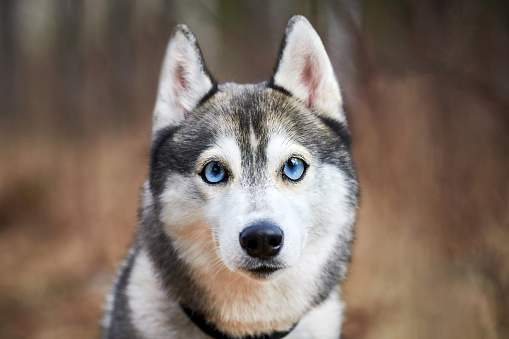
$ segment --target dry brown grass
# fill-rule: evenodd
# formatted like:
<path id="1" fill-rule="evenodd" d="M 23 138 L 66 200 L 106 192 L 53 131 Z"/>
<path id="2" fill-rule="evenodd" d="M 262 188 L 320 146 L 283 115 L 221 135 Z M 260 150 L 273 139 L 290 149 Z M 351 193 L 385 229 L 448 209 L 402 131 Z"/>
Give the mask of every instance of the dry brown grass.
<path id="1" fill-rule="evenodd" d="M 111 282 L 114 270 L 132 238 L 135 230 L 138 192 L 146 171 L 147 135 L 148 125 L 138 131 L 94 136 L 75 143 L 63 143 L 56 140 L 27 140 L 14 143 L 4 150 L 1 172 L 0 217 L 2 221 L 0 241 L 0 271 L 4 272 L 0 280 L 0 338 L 89 338 L 98 334 L 102 302 Z"/>
<path id="2" fill-rule="evenodd" d="M 436 78 L 411 76 L 405 79 L 385 77 L 375 79 L 374 87 L 365 92 L 375 98 L 376 107 L 360 103 L 354 119 L 355 152 L 362 190 L 362 201 L 359 213 L 357 237 L 350 274 L 343 287 L 348 306 L 345 338 L 504 338 L 508 336 L 509 274 L 509 217 L 508 206 L 509 178 L 509 139 L 508 128 L 490 113 L 482 100 L 469 98 L 437 84 Z M 455 112 L 448 112 L 435 103 L 446 95 Z M 436 115 L 450 113 L 450 117 Z"/>

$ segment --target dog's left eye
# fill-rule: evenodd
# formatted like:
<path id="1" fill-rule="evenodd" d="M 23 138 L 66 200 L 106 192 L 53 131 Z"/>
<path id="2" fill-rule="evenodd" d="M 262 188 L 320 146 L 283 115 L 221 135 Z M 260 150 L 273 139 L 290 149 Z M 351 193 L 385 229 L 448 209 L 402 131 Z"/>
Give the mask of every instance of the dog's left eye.
<path id="1" fill-rule="evenodd" d="M 218 183 L 224 180 L 227 176 L 227 174 L 224 168 L 219 162 L 215 161 L 210 161 L 204 168 L 201 174 L 202 177 L 205 182 L 213 184 Z"/>
<path id="2" fill-rule="evenodd" d="M 283 171 L 283 175 L 289 179 L 293 181 L 296 181 L 302 178 L 304 174 L 306 167 L 304 161 L 298 158 L 294 157 L 291 157 L 285 164 Z"/>

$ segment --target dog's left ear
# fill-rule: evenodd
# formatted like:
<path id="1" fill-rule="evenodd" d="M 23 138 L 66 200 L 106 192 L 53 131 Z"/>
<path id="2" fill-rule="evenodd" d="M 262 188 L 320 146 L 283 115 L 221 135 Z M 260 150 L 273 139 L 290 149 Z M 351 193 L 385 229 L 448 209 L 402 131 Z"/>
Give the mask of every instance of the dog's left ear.
<path id="1" fill-rule="evenodd" d="M 340 121 L 345 122 L 339 85 L 336 79 L 331 63 L 320 38 L 307 19 L 302 16 L 294 16 L 289 21 L 280 50 L 274 73 L 270 81 L 272 86 L 283 88 L 318 113 Z"/>
<path id="2" fill-rule="evenodd" d="M 216 86 L 216 82 L 210 74 L 207 69 L 195 37 L 189 28 L 185 25 L 179 25 L 175 28 L 167 48 L 160 76 L 157 98 L 153 116 L 153 135 L 162 128 L 178 124 L 185 119 L 194 108 L 199 104 L 200 100 L 210 93 Z"/>

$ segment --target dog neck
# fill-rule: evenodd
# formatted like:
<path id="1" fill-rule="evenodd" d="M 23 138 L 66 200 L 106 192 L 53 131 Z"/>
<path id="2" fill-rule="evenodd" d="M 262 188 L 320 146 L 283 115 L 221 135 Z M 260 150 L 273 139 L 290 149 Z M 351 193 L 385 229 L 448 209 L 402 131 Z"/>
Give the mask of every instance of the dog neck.
<path id="1" fill-rule="evenodd" d="M 209 324 L 202 315 L 180 304 L 181 307 L 190 320 L 199 328 L 206 334 L 216 339 L 280 339 L 285 337 L 296 327 L 297 323 L 294 324 L 288 331 L 278 332 L 274 332 L 271 334 L 262 334 L 254 336 L 233 337 L 221 331 L 214 325 Z"/>

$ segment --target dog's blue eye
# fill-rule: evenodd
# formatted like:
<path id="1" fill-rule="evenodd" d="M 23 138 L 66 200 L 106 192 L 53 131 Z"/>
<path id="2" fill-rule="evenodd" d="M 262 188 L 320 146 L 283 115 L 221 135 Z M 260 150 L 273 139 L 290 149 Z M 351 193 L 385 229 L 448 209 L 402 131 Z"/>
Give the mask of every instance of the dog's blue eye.
<path id="1" fill-rule="evenodd" d="M 304 161 L 298 158 L 292 157 L 286 162 L 283 170 L 283 174 L 289 179 L 293 181 L 299 180 L 303 175 L 305 170 L 305 165 Z"/>
<path id="2" fill-rule="evenodd" d="M 212 161 L 207 164 L 204 169 L 202 173 L 202 176 L 205 181 L 212 184 L 217 183 L 225 179 L 226 177 L 226 172 L 224 168 L 220 163 L 216 161 Z"/>

